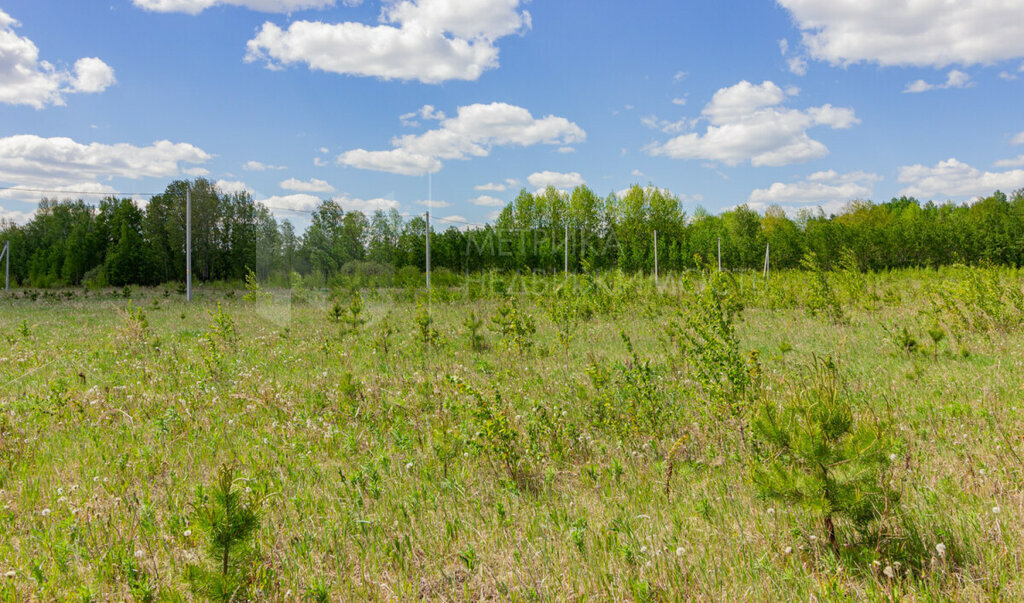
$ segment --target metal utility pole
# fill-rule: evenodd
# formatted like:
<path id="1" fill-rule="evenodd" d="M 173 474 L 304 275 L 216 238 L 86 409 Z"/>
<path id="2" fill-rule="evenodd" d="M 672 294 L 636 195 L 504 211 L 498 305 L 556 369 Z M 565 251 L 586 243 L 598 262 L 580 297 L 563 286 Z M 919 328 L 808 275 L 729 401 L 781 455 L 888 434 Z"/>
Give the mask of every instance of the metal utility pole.
<path id="1" fill-rule="evenodd" d="M 657 235 L 657 231 L 655 228 L 654 233 L 654 277 L 656 288 L 658 285 L 658 252 Z"/>
<path id="2" fill-rule="evenodd" d="M 189 303 L 192 299 L 192 272 L 191 249 L 192 245 L 191 228 L 191 203 L 190 184 L 186 184 L 186 189 L 186 298 Z"/>
<path id="3" fill-rule="evenodd" d="M 430 288 L 431 290 L 431 271 L 430 232 L 430 213 L 429 209 L 426 213 L 426 231 L 425 235 L 426 249 L 425 247 L 426 253 L 425 265 L 426 271 L 426 285 L 429 298 Z"/>
<path id="4" fill-rule="evenodd" d="M 764 276 L 767 281 L 769 274 L 769 259 L 770 243 L 766 243 L 766 252 L 764 266 Z"/>
<path id="5" fill-rule="evenodd" d="M 9 273 L 10 261 L 9 240 L 4 245 L 2 252 L 0 252 L 0 257 L 4 257 L 6 262 L 5 269 L 5 291 L 9 291 Z"/>
<path id="6" fill-rule="evenodd" d="M 568 234 L 568 223 L 565 227 L 564 246 L 564 270 L 566 277 L 568 274 L 568 241 L 569 243 Z"/>
<path id="7" fill-rule="evenodd" d="M 718 271 L 721 272 L 721 239 L 719 235 L 718 240 Z"/>
<path id="8" fill-rule="evenodd" d="M 428 295 L 428 304 L 430 299 L 431 283 L 431 264 L 430 241 L 430 210 L 432 207 L 432 174 L 428 172 L 428 209 L 426 213 L 425 251 L 426 286 Z"/>

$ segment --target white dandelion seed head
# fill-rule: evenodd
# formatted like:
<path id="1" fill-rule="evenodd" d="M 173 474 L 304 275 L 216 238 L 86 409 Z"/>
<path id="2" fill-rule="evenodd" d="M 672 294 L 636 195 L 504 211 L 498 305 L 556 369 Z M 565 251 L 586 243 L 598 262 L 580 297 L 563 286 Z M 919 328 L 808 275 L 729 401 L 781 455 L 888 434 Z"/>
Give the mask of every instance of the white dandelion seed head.
<path id="1" fill-rule="evenodd" d="M 889 578 L 894 578 L 895 574 L 895 573 L 892 567 L 887 565 L 884 569 L 883 572 L 884 575 Z"/>
<path id="2" fill-rule="evenodd" d="M 935 547 L 937 553 L 938 553 L 939 557 L 944 557 L 946 553 L 946 546 L 942 543 L 938 543 Z"/>

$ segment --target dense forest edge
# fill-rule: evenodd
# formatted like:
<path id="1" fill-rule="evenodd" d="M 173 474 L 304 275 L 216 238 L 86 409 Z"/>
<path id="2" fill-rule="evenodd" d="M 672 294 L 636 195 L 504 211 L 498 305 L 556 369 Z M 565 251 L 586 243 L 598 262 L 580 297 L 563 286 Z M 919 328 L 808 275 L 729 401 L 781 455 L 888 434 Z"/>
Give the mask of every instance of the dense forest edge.
<path id="1" fill-rule="evenodd" d="M 860 269 L 872 270 L 964 264 L 1024 265 L 1024 188 L 1008 196 L 1000 191 L 968 204 L 934 203 L 901 196 L 885 203 L 853 201 L 837 214 L 827 215 L 817 207 L 789 217 L 780 206 L 771 206 L 762 214 L 744 204 L 715 216 L 698 207 L 689 216 L 679 198 L 660 188 L 635 185 L 623 194 L 601 197 L 583 185 L 568 193 L 549 188 L 535 194 L 524 190 L 487 226 L 431 223 L 431 264 L 441 275 L 492 270 L 552 273 L 564 269 L 566 240 L 571 271 L 619 269 L 628 272 L 652 272 L 656 230 L 659 270 L 680 270 L 717 263 L 720 239 L 722 266 L 731 269 L 761 269 L 769 246 L 772 268 L 796 268 L 809 252 L 826 268 L 855 259 Z M 185 280 L 185 195 L 192 190 L 193 276 L 202 281 L 239 281 L 251 271 L 261 280 L 285 285 L 298 276 L 325 286 L 355 276 L 368 284 L 405 284 L 419 279 L 426 257 L 424 216 L 405 218 L 394 209 L 371 214 L 346 210 L 333 200 L 324 200 L 311 213 L 309 228 L 300 235 L 288 219 L 278 222 L 269 209 L 245 192 L 224 193 L 207 179 L 177 180 L 143 206 L 128 198 L 105 198 L 96 206 L 80 200 L 42 199 L 33 218 L 23 225 L 0 220 L 0 245 L 9 241 L 11 284 L 34 287 L 150 285 Z"/>

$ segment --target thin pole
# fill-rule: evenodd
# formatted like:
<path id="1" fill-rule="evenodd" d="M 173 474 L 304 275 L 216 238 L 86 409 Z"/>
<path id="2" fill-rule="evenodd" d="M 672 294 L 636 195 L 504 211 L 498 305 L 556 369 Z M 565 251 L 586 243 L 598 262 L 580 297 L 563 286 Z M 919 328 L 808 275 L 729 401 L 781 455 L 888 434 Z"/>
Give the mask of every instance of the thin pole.
<path id="1" fill-rule="evenodd" d="M 425 235 L 426 247 L 426 257 L 425 261 L 426 273 L 426 284 L 429 300 L 429 296 L 431 287 L 431 271 L 430 232 L 430 212 L 429 209 L 426 213 L 426 231 Z"/>
<path id="2" fill-rule="evenodd" d="M 568 224 L 565 225 L 564 248 L 564 271 L 567 277 L 568 273 Z"/>
<path id="3" fill-rule="evenodd" d="M 719 235 L 718 240 L 718 271 L 721 272 L 721 239 Z"/>
<path id="4" fill-rule="evenodd" d="M 656 288 L 658 285 L 658 252 L 657 235 L 657 231 L 655 228 L 654 233 L 654 277 Z"/>
<path id="5" fill-rule="evenodd" d="M 9 240 L 4 245 L 3 254 L 6 263 L 5 268 L 5 291 L 9 291 L 9 271 L 10 261 Z"/>
<path id="6" fill-rule="evenodd" d="M 767 281 L 769 274 L 769 262 L 770 242 L 766 244 L 766 251 L 764 267 L 764 276 Z"/>
<path id="7" fill-rule="evenodd" d="M 192 247 L 191 224 L 191 203 L 190 184 L 186 184 L 186 189 L 186 298 L 189 303 L 192 299 L 192 270 L 191 251 Z"/>

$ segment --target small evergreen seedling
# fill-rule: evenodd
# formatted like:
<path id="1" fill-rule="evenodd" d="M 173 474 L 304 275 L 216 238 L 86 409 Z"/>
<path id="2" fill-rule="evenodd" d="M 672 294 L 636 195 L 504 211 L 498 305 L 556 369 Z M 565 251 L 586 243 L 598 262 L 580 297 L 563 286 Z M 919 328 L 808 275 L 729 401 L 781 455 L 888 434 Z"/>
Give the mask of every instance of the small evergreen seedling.
<path id="1" fill-rule="evenodd" d="M 467 334 L 470 348 L 475 351 L 479 351 L 485 349 L 485 340 L 483 334 L 480 332 L 483 324 L 482 320 L 476 316 L 475 312 L 471 311 L 469 315 L 465 319 L 463 324 L 467 330 Z"/>
<path id="2" fill-rule="evenodd" d="M 850 405 L 840 388 L 836 367 L 831 359 L 816 359 L 808 385 L 781 404 L 767 403 L 760 410 L 751 425 L 762 456 L 755 461 L 752 472 L 753 481 L 762 497 L 797 504 L 820 516 L 827 540 L 836 553 L 839 549 L 835 525 L 835 518 L 846 518 L 862 529 L 896 503 L 896 495 L 883 483 L 893 442 L 878 426 L 855 422 Z"/>
<path id="3" fill-rule="evenodd" d="M 944 339 L 946 332 L 938 322 L 935 322 L 932 327 L 927 330 L 927 332 L 933 343 L 933 360 L 937 360 L 937 355 L 940 342 Z"/>
<path id="4" fill-rule="evenodd" d="M 328 321 L 334 324 L 338 324 L 341 320 L 343 315 L 345 314 L 345 310 L 337 299 L 335 299 L 332 307 L 328 314 Z"/>
<path id="5" fill-rule="evenodd" d="M 188 568 L 186 576 L 197 596 L 223 601 L 245 600 L 250 582 L 252 563 L 256 555 L 253 540 L 260 521 L 258 513 L 250 500 L 246 500 L 234 486 L 234 470 L 227 464 L 220 468 L 217 482 L 206 497 L 200 492 L 200 506 L 197 510 L 197 523 L 207 539 L 207 552 L 213 567 L 193 565 Z"/>
<path id="6" fill-rule="evenodd" d="M 270 296 L 270 294 L 265 292 L 262 287 L 256 274 L 251 269 L 246 267 L 245 286 L 247 293 L 242 296 L 244 300 L 251 303 L 255 303 Z"/>

